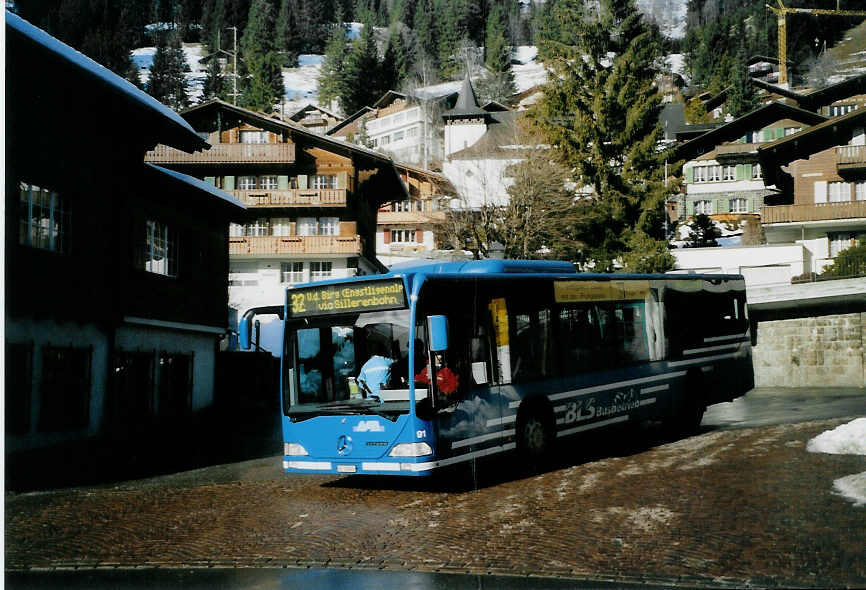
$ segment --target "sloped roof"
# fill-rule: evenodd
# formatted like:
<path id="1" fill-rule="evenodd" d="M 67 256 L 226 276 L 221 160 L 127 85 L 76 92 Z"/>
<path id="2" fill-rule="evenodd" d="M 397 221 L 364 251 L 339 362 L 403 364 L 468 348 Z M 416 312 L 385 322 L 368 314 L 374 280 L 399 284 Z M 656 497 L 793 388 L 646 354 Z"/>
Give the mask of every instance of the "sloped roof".
<path id="1" fill-rule="evenodd" d="M 468 75 L 464 79 L 459 92 L 457 101 L 453 109 L 442 113 L 442 118 L 479 117 L 487 116 L 487 111 L 480 108 L 472 85 Z"/>
<path id="2" fill-rule="evenodd" d="M 159 142 L 191 153 L 209 146 L 180 115 L 118 75 L 7 10 L 6 15 L 6 32 L 7 70 L 14 70 L 14 76 L 6 79 L 16 86 L 27 86 L 29 104 L 19 105 L 35 112 L 47 113 L 54 109 L 66 114 L 87 112 L 89 116 L 115 121 L 109 124 L 106 132 L 129 137 L 131 126 L 134 130 L 135 138 L 151 148 Z M 82 86 L 87 86 L 87 92 L 79 92 Z M 121 117 L 126 125 L 120 124 Z"/>
<path id="3" fill-rule="evenodd" d="M 826 121 L 826 117 L 812 112 L 779 102 L 775 102 L 759 107 L 732 121 L 710 130 L 676 148 L 677 158 L 689 160 L 703 153 L 710 151 L 722 143 L 736 140 L 748 132 L 762 127 L 781 119 L 789 119 L 810 125 L 814 125 Z"/>
<path id="4" fill-rule="evenodd" d="M 230 208 L 243 210 L 248 209 L 246 205 L 229 194 L 211 184 L 185 174 L 149 163 L 144 163 L 148 168 L 175 181 L 188 185 L 207 195 L 216 197 L 222 201 Z"/>
<path id="5" fill-rule="evenodd" d="M 524 152 L 535 147 L 518 144 L 519 136 L 517 132 L 517 121 L 523 113 L 518 111 L 504 111 L 500 112 L 489 113 L 490 118 L 486 133 L 474 144 L 449 155 L 450 160 L 503 159 L 518 159 L 524 157 Z"/>
<path id="6" fill-rule="evenodd" d="M 853 129 L 866 126 L 866 109 L 858 109 L 843 115 L 831 118 L 799 132 L 758 146 L 758 153 L 763 167 L 767 172 L 765 178 L 772 182 L 776 167 L 786 165 L 795 160 L 807 158 L 811 155 L 837 145 L 845 145 L 850 141 Z"/>
<path id="7" fill-rule="evenodd" d="M 303 117 L 307 113 L 311 111 L 319 111 L 325 114 L 338 120 L 341 118 L 337 115 L 317 105 L 309 103 L 299 109 L 288 118 L 293 121 L 297 121 Z"/>
<path id="8" fill-rule="evenodd" d="M 328 136 L 341 136 L 346 134 L 339 132 L 346 130 L 347 132 L 349 127 L 357 122 L 360 118 L 369 113 L 375 113 L 375 111 L 372 107 L 364 106 L 353 114 L 348 117 L 324 133 Z"/>
<path id="9" fill-rule="evenodd" d="M 406 99 L 408 95 L 393 90 L 389 90 L 373 104 L 373 107 L 377 109 L 379 108 L 383 108 L 391 104 L 398 99 Z"/>

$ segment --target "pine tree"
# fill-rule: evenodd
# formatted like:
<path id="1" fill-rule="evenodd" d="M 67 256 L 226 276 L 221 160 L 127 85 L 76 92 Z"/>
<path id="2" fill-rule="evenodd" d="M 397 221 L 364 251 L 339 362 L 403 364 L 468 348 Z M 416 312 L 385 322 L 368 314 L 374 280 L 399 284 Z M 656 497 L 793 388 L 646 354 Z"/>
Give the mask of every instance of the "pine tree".
<path id="1" fill-rule="evenodd" d="M 437 28 L 435 24 L 432 0 L 419 0 L 415 11 L 412 28 L 415 35 L 415 55 L 417 59 L 431 65 L 437 70 L 439 69 L 438 50 L 438 41 Z"/>
<path id="2" fill-rule="evenodd" d="M 496 6 L 488 17 L 485 47 L 485 65 L 488 71 L 488 76 L 482 92 L 488 100 L 495 100 L 504 104 L 510 103 L 512 96 L 517 92 L 511 67 L 511 49 L 507 42 L 505 13 L 500 6 Z"/>
<path id="3" fill-rule="evenodd" d="M 402 25 L 398 23 L 392 27 L 388 42 L 380 68 L 382 83 L 380 88 L 384 91 L 400 88 L 408 76 L 410 67 L 409 59 L 407 54 L 400 29 Z"/>
<path id="4" fill-rule="evenodd" d="M 741 40 L 734 66 L 733 78 L 726 103 L 726 111 L 735 118 L 737 118 L 751 111 L 759 105 L 757 94 L 748 74 L 748 70 L 745 41 Z"/>
<path id="5" fill-rule="evenodd" d="M 281 0 L 280 9 L 276 23 L 276 41 L 277 49 L 283 57 L 283 65 L 286 67 L 297 67 L 301 41 L 298 30 L 293 0 Z"/>
<path id="6" fill-rule="evenodd" d="M 346 60 L 343 76 L 344 82 L 340 96 L 341 105 L 346 113 L 353 113 L 365 106 L 371 105 L 381 94 L 381 87 L 375 79 L 379 72 L 379 62 L 372 21 L 371 13 L 367 12 L 363 25 L 361 36 L 353 42 Z"/>
<path id="7" fill-rule="evenodd" d="M 177 111 L 182 110 L 189 106 L 188 87 L 185 72 L 189 71 L 181 45 L 179 30 L 175 30 L 160 33 L 156 52 L 150 72 L 150 78 L 147 85 L 147 92 L 156 99 Z"/>
<path id="8" fill-rule="evenodd" d="M 284 94 L 282 78 L 281 58 L 275 45 L 275 18 L 273 6 L 269 0 L 254 0 L 250 7 L 250 12 L 241 42 L 241 56 L 250 75 L 246 80 L 243 96 L 243 104 L 248 108 L 268 113 L 272 111 L 274 105 L 282 100 Z"/>
<path id="9" fill-rule="evenodd" d="M 201 102 L 217 98 L 226 98 L 226 88 L 225 79 L 223 75 L 219 55 L 213 55 L 208 63 L 208 65 L 201 98 Z"/>
<path id="10" fill-rule="evenodd" d="M 349 49 L 349 44 L 347 40 L 347 33 L 345 25 L 340 18 L 332 28 L 331 35 L 328 42 L 318 81 L 318 94 L 321 104 L 329 105 L 342 96 L 344 83 L 344 68 Z"/>
<path id="11" fill-rule="evenodd" d="M 564 0 L 557 3 L 553 14 L 561 25 L 561 41 L 547 41 L 541 44 L 540 56 L 552 73 L 542 99 L 532 112 L 532 118 L 549 143 L 554 146 L 567 166 L 575 171 L 579 185 L 589 187 L 593 195 L 576 206 L 581 216 L 573 225 L 575 238 L 584 244 L 581 261 L 609 272 L 633 247 L 645 247 L 646 241 L 663 239 L 664 156 L 655 149 L 662 132 L 657 123 L 657 108 L 661 100 L 653 84 L 661 58 L 660 35 L 644 22 L 631 0 L 602 0 L 591 10 L 585 10 L 581 0 Z"/>
<path id="12" fill-rule="evenodd" d="M 444 12 L 441 19 L 438 34 L 438 54 L 440 75 L 444 79 L 454 79 L 464 74 L 463 68 L 457 53 L 461 40 L 467 36 L 465 27 L 463 26 L 460 0 L 445 0 L 445 4 L 442 8 Z"/>

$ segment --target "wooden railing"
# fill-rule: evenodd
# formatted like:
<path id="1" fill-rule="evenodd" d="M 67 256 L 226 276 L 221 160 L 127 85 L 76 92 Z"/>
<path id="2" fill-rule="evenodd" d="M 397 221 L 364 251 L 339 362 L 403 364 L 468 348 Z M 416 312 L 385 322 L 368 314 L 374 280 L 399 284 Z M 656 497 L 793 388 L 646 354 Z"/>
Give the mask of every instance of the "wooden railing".
<path id="1" fill-rule="evenodd" d="M 810 204 L 767 206 L 761 208 L 761 218 L 763 224 L 774 223 L 819 221 L 837 219 L 866 218 L 866 201 L 850 201 L 844 202 Z"/>
<path id="2" fill-rule="evenodd" d="M 377 215 L 377 223 L 382 224 L 395 224 L 404 223 L 408 224 L 417 223 L 434 223 L 444 221 L 445 215 L 445 211 L 431 211 L 421 212 L 417 211 L 407 212 L 379 211 Z"/>
<path id="3" fill-rule="evenodd" d="M 857 168 L 866 166 L 866 146 L 858 146 L 847 145 L 836 147 L 836 156 L 837 166 L 841 168 Z"/>
<path id="4" fill-rule="evenodd" d="M 265 189 L 267 190 L 231 190 L 233 196 L 247 205 L 253 207 L 315 206 L 345 206 L 347 202 L 347 189 L 297 189 L 277 190 Z"/>
<path id="5" fill-rule="evenodd" d="M 317 236 L 257 236 L 229 237 L 229 254 L 233 256 L 240 256 L 308 254 L 336 254 L 357 255 L 361 254 L 361 243 L 360 236 L 340 236 L 321 235 Z"/>
<path id="6" fill-rule="evenodd" d="M 145 161 L 153 163 L 192 163 L 209 164 L 232 163 L 293 163 L 295 159 L 295 145 L 287 143 L 279 144 L 215 144 L 210 149 L 190 154 L 164 145 L 157 145 L 155 149 L 147 152 L 145 156 Z"/>

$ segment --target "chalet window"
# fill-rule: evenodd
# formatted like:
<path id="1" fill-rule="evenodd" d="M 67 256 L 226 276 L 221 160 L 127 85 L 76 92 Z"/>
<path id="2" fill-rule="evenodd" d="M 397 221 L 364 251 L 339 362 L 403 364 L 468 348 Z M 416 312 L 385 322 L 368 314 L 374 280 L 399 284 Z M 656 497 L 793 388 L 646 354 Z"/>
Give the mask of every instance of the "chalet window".
<path id="1" fill-rule="evenodd" d="M 239 190 L 252 190 L 257 188 L 257 180 L 255 176 L 239 176 L 238 179 L 238 186 Z"/>
<path id="2" fill-rule="evenodd" d="M 19 229 L 19 244 L 27 246 L 57 252 L 68 252 L 68 235 L 70 223 L 70 212 L 67 200 L 57 193 L 22 181 L 19 185 L 20 222 Z"/>
<path id="3" fill-rule="evenodd" d="M 744 213 L 748 212 L 748 204 L 747 199 L 743 198 L 735 198 L 729 200 L 729 212 L 734 213 Z"/>
<path id="4" fill-rule="evenodd" d="M 336 175 L 311 175 L 311 185 L 313 189 L 337 189 L 337 179 Z"/>
<path id="5" fill-rule="evenodd" d="M 854 183 L 855 192 L 855 200 L 860 201 L 866 201 L 866 181 L 858 181 Z"/>
<path id="6" fill-rule="evenodd" d="M 281 282 L 284 284 L 296 284 L 304 282 L 304 262 L 283 262 L 281 265 Z"/>
<path id="7" fill-rule="evenodd" d="M 318 235 L 339 235 L 339 218 L 335 217 L 324 217 L 319 219 L 318 226 Z"/>
<path id="8" fill-rule="evenodd" d="M 229 237 L 241 237 L 245 235 L 244 226 L 240 224 L 230 223 L 229 228 Z"/>
<path id="9" fill-rule="evenodd" d="M 761 179 L 762 177 L 761 165 L 756 163 L 752 165 L 752 179 L 754 180 Z"/>
<path id="10" fill-rule="evenodd" d="M 834 105 L 829 107 L 828 112 L 829 116 L 840 116 L 848 113 L 857 109 L 857 105 L 849 104 L 846 105 Z"/>
<path id="11" fill-rule="evenodd" d="M 419 127 L 413 127 L 406 130 L 406 138 L 410 138 L 418 136 Z"/>
<path id="12" fill-rule="evenodd" d="M 143 247 L 142 268 L 146 271 L 167 276 L 176 277 L 178 272 L 178 239 L 177 232 L 173 230 L 166 224 L 152 220 L 146 220 L 146 234 Z"/>
<path id="13" fill-rule="evenodd" d="M 316 218 L 299 218 L 297 222 L 297 235 L 302 236 L 309 236 L 316 235 L 318 230 L 318 222 Z"/>
<path id="14" fill-rule="evenodd" d="M 731 165 L 727 165 L 723 167 L 723 179 L 726 181 L 731 181 L 736 180 L 736 166 Z"/>
<path id="15" fill-rule="evenodd" d="M 42 349 L 41 403 L 40 405 L 39 430 L 45 432 L 55 432 L 79 429 L 88 426 L 89 418 L 92 348 L 64 348 L 47 346 Z"/>
<path id="16" fill-rule="evenodd" d="M 803 128 L 801 127 L 786 127 L 784 131 L 785 136 L 789 136 L 797 133 Z"/>
<path id="17" fill-rule="evenodd" d="M 276 175 L 268 175 L 259 177 L 259 184 L 258 188 L 264 190 L 276 190 L 278 186 L 278 179 Z"/>
<path id="18" fill-rule="evenodd" d="M 832 233 L 828 234 L 829 242 L 829 253 L 831 257 L 835 257 L 842 251 L 857 244 L 856 234 L 849 232 L 843 232 L 841 233 Z"/>
<path id="19" fill-rule="evenodd" d="M 405 132 L 403 131 L 398 131 L 393 134 L 393 141 L 398 142 L 396 141 L 401 141 L 403 140 L 405 136 Z"/>
<path id="20" fill-rule="evenodd" d="M 292 229 L 293 231 L 294 224 L 291 218 L 271 218 L 271 235 L 278 236 L 289 236 L 293 235 Z"/>
<path id="21" fill-rule="evenodd" d="M 849 183 L 845 182 L 828 182 L 828 198 L 829 202 L 847 202 L 851 200 L 851 188 Z"/>
<path id="22" fill-rule="evenodd" d="M 268 143 L 267 131 L 240 131 L 240 142 L 244 144 L 263 144 Z"/>
<path id="23" fill-rule="evenodd" d="M 695 202 L 695 214 L 703 214 L 708 215 L 712 214 L 712 201 L 708 200 L 700 200 Z"/>
<path id="24" fill-rule="evenodd" d="M 266 236 L 271 235 L 271 222 L 269 218 L 259 218 L 245 226 L 245 236 Z"/>
<path id="25" fill-rule="evenodd" d="M 416 230 L 412 229 L 391 229 L 391 243 L 412 243 L 416 242 Z"/>
<path id="26" fill-rule="evenodd" d="M 310 269 L 311 281 L 321 280 L 329 278 L 332 276 L 332 262 L 328 261 L 315 261 L 310 263 Z"/>

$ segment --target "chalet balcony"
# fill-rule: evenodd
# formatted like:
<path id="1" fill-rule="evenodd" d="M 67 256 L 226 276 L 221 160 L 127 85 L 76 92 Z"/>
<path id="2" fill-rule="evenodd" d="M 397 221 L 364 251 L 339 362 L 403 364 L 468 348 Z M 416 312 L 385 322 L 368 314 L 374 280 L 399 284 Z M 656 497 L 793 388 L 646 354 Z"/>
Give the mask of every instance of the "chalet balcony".
<path id="1" fill-rule="evenodd" d="M 277 190 L 267 189 L 263 190 L 236 190 L 230 191 L 234 197 L 250 207 L 345 207 L 347 203 L 347 189 L 299 189 Z"/>
<path id="2" fill-rule="evenodd" d="M 839 202 L 812 204 L 804 204 L 769 206 L 761 207 L 761 215 L 762 223 L 767 224 L 775 223 L 808 222 L 862 218 L 866 218 L 866 201 L 851 201 L 847 202 Z"/>
<path id="3" fill-rule="evenodd" d="M 716 155 L 719 160 L 731 157 L 736 157 L 749 154 L 757 154 L 757 150 L 758 144 L 750 143 L 734 143 L 730 144 L 724 144 L 716 147 Z"/>
<path id="4" fill-rule="evenodd" d="M 349 236 L 319 235 L 315 236 L 257 236 L 229 237 L 229 256 L 251 256 L 298 255 L 337 255 L 358 256 L 361 252 L 361 240 L 359 235 Z"/>
<path id="5" fill-rule="evenodd" d="M 295 163 L 295 145 L 287 143 L 280 144 L 215 144 L 210 149 L 190 154 L 164 145 L 157 145 L 155 149 L 147 152 L 145 158 L 147 162 L 158 164 L 222 164 L 245 163 Z"/>
<path id="6" fill-rule="evenodd" d="M 416 211 L 406 212 L 380 211 L 377 215 L 377 224 L 409 224 L 418 223 L 422 224 L 431 223 L 438 223 L 445 220 L 445 211 L 432 211 L 422 212 Z"/>
<path id="7" fill-rule="evenodd" d="M 836 159 L 837 167 L 840 172 L 848 170 L 866 169 L 866 146 L 858 146 L 847 145 L 836 147 Z"/>

